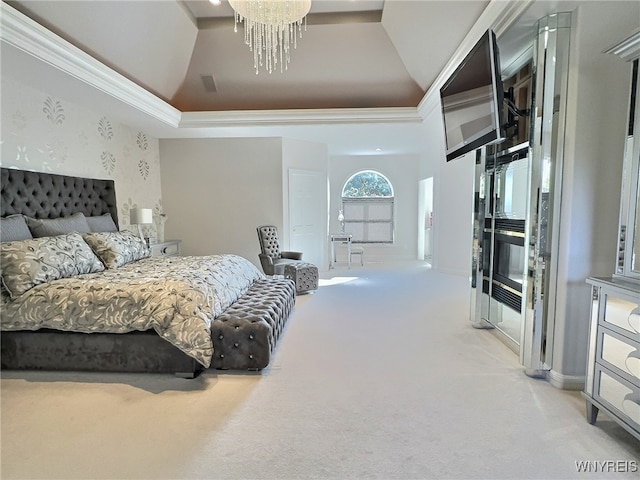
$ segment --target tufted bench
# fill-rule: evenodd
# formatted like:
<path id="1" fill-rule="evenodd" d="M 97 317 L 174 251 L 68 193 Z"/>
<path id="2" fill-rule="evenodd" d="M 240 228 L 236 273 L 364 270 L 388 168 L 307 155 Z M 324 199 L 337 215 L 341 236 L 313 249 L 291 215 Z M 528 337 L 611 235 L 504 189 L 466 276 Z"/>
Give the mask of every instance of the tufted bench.
<path id="1" fill-rule="evenodd" d="M 284 270 L 284 274 L 285 278 L 291 279 L 294 281 L 296 288 L 296 293 L 308 292 L 312 290 L 317 290 L 318 286 L 318 268 L 311 263 L 297 262 L 295 263 L 285 265 Z"/>
<path id="2" fill-rule="evenodd" d="M 295 286 L 292 280 L 267 278 L 255 281 L 248 291 L 212 322 L 211 333 L 214 351 L 210 368 L 223 369 L 261 370 L 268 365 L 280 335 L 295 303 Z"/>

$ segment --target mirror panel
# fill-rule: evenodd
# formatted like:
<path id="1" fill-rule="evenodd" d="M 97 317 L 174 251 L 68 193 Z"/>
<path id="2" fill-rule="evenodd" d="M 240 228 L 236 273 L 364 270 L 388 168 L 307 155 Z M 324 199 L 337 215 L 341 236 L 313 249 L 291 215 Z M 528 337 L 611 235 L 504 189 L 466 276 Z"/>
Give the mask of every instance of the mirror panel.
<path id="1" fill-rule="evenodd" d="M 640 281 L 640 155 L 640 106 L 637 99 L 640 90 L 639 65 L 639 60 L 635 59 L 632 64 L 631 87 L 629 106 L 628 127 L 625 149 L 621 190 L 621 199 L 619 223 L 617 258 L 615 268 L 615 275 Z"/>

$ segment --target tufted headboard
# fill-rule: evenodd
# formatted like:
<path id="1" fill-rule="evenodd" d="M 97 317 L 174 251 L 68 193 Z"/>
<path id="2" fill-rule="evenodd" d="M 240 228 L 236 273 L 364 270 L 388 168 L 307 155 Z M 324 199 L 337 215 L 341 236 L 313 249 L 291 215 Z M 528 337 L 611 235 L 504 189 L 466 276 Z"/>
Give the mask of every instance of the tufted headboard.
<path id="1" fill-rule="evenodd" d="M 46 173 L 4 168 L 0 168 L 0 216 L 3 217 L 14 214 L 22 214 L 35 218 L 55 218 L 67 216 L 80 211 L 86 216 L 93 216 L 110 213 L 114 221 L 118 226 L 117 208 L 114 181 L 75 177 Z"/>

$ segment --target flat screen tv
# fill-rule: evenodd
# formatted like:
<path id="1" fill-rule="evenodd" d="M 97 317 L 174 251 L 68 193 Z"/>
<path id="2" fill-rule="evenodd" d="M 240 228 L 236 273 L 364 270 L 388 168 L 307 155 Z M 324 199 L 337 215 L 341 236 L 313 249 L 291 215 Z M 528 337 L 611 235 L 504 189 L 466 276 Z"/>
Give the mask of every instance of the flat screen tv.
<path id="1" fill-rule="evenodd" d="M 500 64 L 496 38 L 493 31 L 488 30 L 477 43 L 440 89 L 440 93 L 445 132 L 447 162 L 464 154 L 489 144 L 502 142 L 505 138 L 502 116 L 503 90 L 500 74 Z"/>

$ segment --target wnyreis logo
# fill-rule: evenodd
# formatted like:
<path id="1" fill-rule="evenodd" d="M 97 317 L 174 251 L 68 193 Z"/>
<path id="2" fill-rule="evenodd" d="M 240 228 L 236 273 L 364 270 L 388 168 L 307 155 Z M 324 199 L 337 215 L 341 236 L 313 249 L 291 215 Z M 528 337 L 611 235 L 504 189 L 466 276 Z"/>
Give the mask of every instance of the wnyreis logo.
<path id="1" fill-rule="evenodd" d="M 638 462 L 634 460 L 619 460 L 615 461 L 611 460 L 605 461 L 598 461 L 584 460 L 582 461 L 576 461 L 576 470 L 581 473 L 634 473 L 639 471 Z"/>

